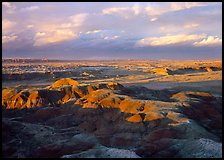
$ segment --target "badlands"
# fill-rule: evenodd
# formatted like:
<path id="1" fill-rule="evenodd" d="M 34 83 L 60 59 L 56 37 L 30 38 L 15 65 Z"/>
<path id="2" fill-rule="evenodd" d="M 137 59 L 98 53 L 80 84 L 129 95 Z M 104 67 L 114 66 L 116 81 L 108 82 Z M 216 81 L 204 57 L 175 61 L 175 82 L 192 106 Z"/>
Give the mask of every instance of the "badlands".
<path id="1" fill-rule="evenodd" d="M 26 62 L 25 64 L 3 63 L 2 84 L 2 141 L 3 157 L 8 158 L 83 158 L 199 158 L 222 158 L 222 61 L 217 60 L 203 61 L 169 61 L 115 60 L 111 61 L 45 62 L 32 63 Z M 35 68 L 39 68 L 35 72 L 31 71 Z"/>

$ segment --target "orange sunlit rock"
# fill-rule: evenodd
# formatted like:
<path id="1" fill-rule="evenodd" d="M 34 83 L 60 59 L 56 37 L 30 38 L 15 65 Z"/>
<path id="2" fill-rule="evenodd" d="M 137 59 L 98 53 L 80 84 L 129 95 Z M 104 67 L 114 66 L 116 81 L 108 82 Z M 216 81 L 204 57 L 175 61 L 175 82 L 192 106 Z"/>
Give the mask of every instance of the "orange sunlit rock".
<path id="1" fill-rule="evenodd" d="M 156 112 L 147 112 L 144 118 L 144 121 L 150 121 L 157 120 L 165 117 L 161 114 Z"/>
<path id="2" fill-rule="evenodd" d="M 138 114 L 136 114 L 126 119 L 127 121 L 132 122 L 136 122 L 134 123 L 138 122 L 141 122 L 142 120 L 141 116 Z"/>

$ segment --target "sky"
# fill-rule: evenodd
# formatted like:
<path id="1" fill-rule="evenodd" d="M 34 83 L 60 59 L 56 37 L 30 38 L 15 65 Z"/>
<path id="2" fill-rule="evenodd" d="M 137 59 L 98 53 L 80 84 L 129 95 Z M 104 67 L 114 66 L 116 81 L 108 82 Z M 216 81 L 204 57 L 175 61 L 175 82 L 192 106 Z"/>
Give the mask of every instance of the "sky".
<path id="1" fill-rule="evenodd" d="M 222 2 L 2 2 L 2 58 L 41 58 L 70 60 L 95 59 L 100 60 L 107 59 L 220 59 L 222 56 Z"/>

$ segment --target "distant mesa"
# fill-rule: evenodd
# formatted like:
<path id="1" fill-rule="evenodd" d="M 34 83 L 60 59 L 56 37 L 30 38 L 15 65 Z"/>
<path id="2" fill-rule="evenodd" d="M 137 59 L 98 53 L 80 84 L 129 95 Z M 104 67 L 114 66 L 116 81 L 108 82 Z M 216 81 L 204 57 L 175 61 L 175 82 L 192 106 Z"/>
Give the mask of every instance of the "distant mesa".
<path id="1" fill-rule="evenodd" d="M 158 75 L 170 75 L 171 74 L 171 70 L 170 70 L 166 68 L 155 68 L 151 69 L 147 69 L 142 71 L 145 72 L 150 72 L 154 73 Z"/>
<path id="2" fill-rule="evenodd" d="M 193 98 L 196 100 L 195 98 L 198 98 L 204 100 L 202 99 L 209 100 L 213 100 L 214 98 L 214 96 L 212 94 L 204 92 L 181 92 L 177 93 L 173 95 L 172 95 L 171 99 L 172 99 L 182 102 L 191 100 Z"/>
<path id="3" fill-rule="evenodd" d="M 220 67 L 212 67 L 206 66 L 202 67 L 196 66 L 194 67 L 184 67 L 172 68 L 172 70 L 167 68 L 158 68 L 148 69 L 144 69 L 143 72 L 148 73 L 154 73 L 158 75 L 163 75 L 167 76 L 168 75 L 181 74 L 185 74 L 199 72 L 208 72 L 219 71 L 223 69 Z"/>

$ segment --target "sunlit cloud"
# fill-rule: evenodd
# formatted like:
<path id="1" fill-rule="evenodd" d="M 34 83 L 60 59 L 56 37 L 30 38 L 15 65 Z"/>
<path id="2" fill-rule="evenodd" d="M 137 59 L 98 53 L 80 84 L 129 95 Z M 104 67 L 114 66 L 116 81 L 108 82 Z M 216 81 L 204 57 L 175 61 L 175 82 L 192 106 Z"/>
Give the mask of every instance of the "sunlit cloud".
<path id="1" fill-rule="evenodd" d="M 68 28 L 72 27 L 72 23 L 64 23 L 59 26 L 62 28 Z"/>
<path id="2" fill-rule="evenodd" d="M 105 39 L 103 40 L 114 40 L 120 37 L 121 36 L 110 36 L 112 37 L 107 36 L 103 38 Z"/>
<path id="3" fill-rule="evenodd" d="M 68 40 L 77 38 L 78 36 L 74 32 L 70 31 L 61 30 L 57 30 L 55 31 L 50 33 L 40 32 L 36 33 L 35 37 L 35 41 L 34 46 L 41 46 L 43 45 L 55 43 Z"/>
<path id="4" fill-rule="evenodd" d="M 173 2 L 171 4 L 171 10 L 177 11 L 178 10 L 188 9 L 194 7 L 198 7 L 205 6 L 208 4 L 201 2 L 183 2 L 179 3 Z"/>
<path id="5" fill-rule="evenodd" d="M 131 17 L 136 16 L 140 14 L 144 15 L 155 16 L 151 18 L 150 21 L 156 21 L 160 15 L 170 12 L 178 11 L 188 9 L 195 7 L 199 7 L 208 5 L 207 3 L 197 2 L 182 2 L 178 3 L 174 2 L 170 2 L 170 3 L 167 2 L 165 3 L 160 4 L 156 3 L 151 3 L 147 6 L 146 7 L 140 6 L 137 4 L 136 4 L 131 7 L 132 6 L 126 7 L 112 7 L 103 9 L 102 12 L 105 15 L 118 15 L 125 18 L 126 19 L 133 18 Z"/>
<path id="6" fill-rule="evenodd" d="M 152 21 L 152 22 L 157 20 L 159 18 L 151 18 L 150 21 Z"/>
<path id="7" fill-rule="evenodd" d="M 84 34 L 93 34 L 101 32 L 103 30 L 91 30 L 93 31 L 88 31 Z"/>
<path id="8" fill-rule="evenodd" d="M 212 46 L 217 45 L 222 45 L 222 39 L 217 37 L 212 36 L 208 36 L 208 37 L 198 42 L 194 42 L 194 45 L 197 46 L 207 46 L 210 45 L 208 46 L 214 45 Z"/>
<path id="9" fill-rule="evenodd" d="M 37 32 L 35 36 L 37 37 L 41 37 L 46 35 L 46 33 L 44 32 Z"/>
<path id="10" fill-rule="evenodd" d="M 146 7 L 145 8 L 146 13 L 151 16 L 157 16 L 170 12 L 182 10 L 187 9 L 194 7 L 204 6 L 208 5 L 206 3 L 196 2 L 177 2 L 179 3 L 173 2 L 169 2 L 171 3 L 164 3 L 164 5 L 153 4 Z"/>
<path id="11" fill-rule="evenodd" d="M 117 13 L 122 14 L 124 12 L 129 10 L 129 8 L 127 7 L 112 7 L 114 8 L 109 8 L 103 9 L 102 13 L 103 11 L 103 14 L 112 14 Z"/>
<path id="12" fill-rule="evenodd" d="M 15 8 L 17 7 L 13 5 L 9 2 L 2 2 L 2 5 L 8 8 L 16 9 Z"/>
<path id="13" fill-rule="evenodd" d="M 142 39 L 138 41 L 137 40 L 136 46 L 140 47 L 151 46 L 158 46 L 169 45 L 178 44 L 180 43 L 192 41 L 199 40 L 206 37 L 206 35 L 205 34 L 199 35 L 188 35 L 180 34 L 178 35 L 173 35 L 158 37 L 151 37 Z"/>
<path id="14" fill-rule="evenodd" d="M 198 29 L 200 25 L 199 23 L 187 22 L 188 23 L 178 24 L 168 24 L 162 25 L 159 27 L 158 28 L 158 32 L 161 33 L 166 34 L 173 33 L 171 34 L 182 33 L 192 33 L 192 31 L 196 31 Z"/>
<path id="15" fill-rule="evenodd" d="M 78 14 L 70 16 L 63 22 L 66 22 L 59 25 L 57 23 L 43 24 L 39 24 L 38 28 L 36 30 L 40 31 L 36 33 L 34 39 L 34 46 L 40 46 L 57 43 L 71 40 L 76 39 L 80 36 L 78 35 L 80 27 L 82 26 L 86 19 L 88 15 L 89 14 L 84 13 Z"/>
<path id="16" fill-rule="evenodd" d="M 102 13 L 105 15 L 118 15 L 126 19 L 128 19 L 132 17 L 133 16 L 139 15 L 141 12 L 141 7 L 137 4 L 136 4 L 131 7 L 116 7 L 106 8 L 102 10 Z"/>
<path id="17" fill-rule="evenodd" d="M 83 13 L 79 14 L 72 15 L 68 17 L 63 19 L 60 24 L 56 21 L 56 22 L 48 20 L 50 21 L 48 22 L 40 22 L 35 26 L 37 31 L 44 32 L 54 32 L 58 30 L 64 30 L 77 31 L 81 26 L 82 28 L 83 23 L 85 22 L 88 15 L 89 14 Z"/>
<path id="18" fill-rule="evenodd" d="M 9 35 L 7 36 L 2 36 L 2 41 L 3 45 L 5 43 L 11 42 L 9 41 L 14 41 L 18 38 L 17 37 L 16 35 Z"/>
<path id="19" fill-rule="evenodd" d="M 199 26 L 199 24 L 195 23 L 190 23 L 192 24 L 188 24 L 184 25 L 184 28 L 191 29 L 189 28 L 194 28 Z"/>
<path id="20" fill-rule="evenodd" d="M 7 19 L 3 19 L 2 22 L 2 28 L 3 34 L 6 34 L 11 31 L 11 29 L 15 26 L 16 22 L 11 21 Z"/>
<path id="21" fill-rule="evenodd" d="M 139 15 L 141 10 L 141 7 L 137 4 L 135 4 L 132 8 L 133 11 L 135 15 Z"/>
<path id="22" fill-rule="evenodd" d="M 11 14 L 15 13 L 16 6 L 12 4 L 9 2 L 2 2 L 2 6 L 5 7 L 6 7 L 7 11 L 6 9 L 6 13 Z"/>
<path id="23" fill-rule="evenodd" d="M 133 11 L 128 7 L 112 7 L 114 8 L 109 8 L 103 9 L 102 13 L 105 15 L 118 15 L 126 19 L 127 19 L 129 18 L 131 13 L 129 13 Z"/>
<path id="24" fill-rule="evenodd" d="M 73 15 L 69 17 L 70 22 L 71 20 L 71 25 L 74 27 L 78 27 L 82 25 L 87 18 L 88 17 L 88 13 L 82 13 L 74 15 Z"/>
<path id="25" fill-rule="evenodd" d="M 39 10 L 41 8 L 38 6 L 28 6 L 30 7 L 21 8 L 21 11 L 24 12 L 32 11 Z"/>
<path id="26" fill-rule="evenodd" d="M 30 24 L 31 25 L 28 25 L 25 27 L 29 29 L 34 27 L 34 25 Z"/>

